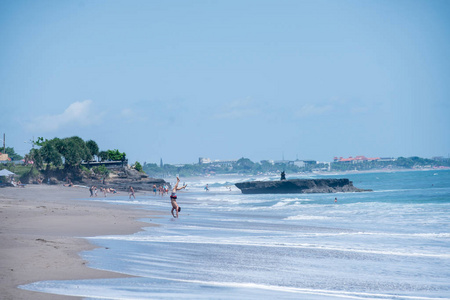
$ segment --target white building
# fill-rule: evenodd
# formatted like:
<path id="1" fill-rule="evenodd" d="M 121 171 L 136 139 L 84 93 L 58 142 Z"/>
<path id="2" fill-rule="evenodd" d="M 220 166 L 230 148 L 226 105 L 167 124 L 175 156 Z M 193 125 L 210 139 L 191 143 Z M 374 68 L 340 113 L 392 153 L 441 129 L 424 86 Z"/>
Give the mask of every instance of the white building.
<path id="1" fill-rule="evenodd" d="M 199 160 L 199 164 L 209 164 L 211 163 L 211 159 L 210 158 L 206 158 L 200 157 Z"/>

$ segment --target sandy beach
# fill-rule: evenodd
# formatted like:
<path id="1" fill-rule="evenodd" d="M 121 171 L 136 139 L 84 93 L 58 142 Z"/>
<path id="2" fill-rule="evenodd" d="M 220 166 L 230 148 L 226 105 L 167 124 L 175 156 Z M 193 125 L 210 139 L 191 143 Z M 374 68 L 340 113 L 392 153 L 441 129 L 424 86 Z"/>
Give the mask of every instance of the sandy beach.
<path id="1" fill-rule="evenodd" d="M 82 260 L 79 253 L 96 247 L 83 238 L 100 235 L 127 234 L 137 232 L 143 227 L 152 226 L 137 219 L 155 217 L 147 211 L 135 209 L 125 206 L 120 206 L 99 202 L 80 200 L 89 197 L 89 190 L 85 188 L 41 185 L 28 185 L 24 188 L 0 188 L 0 297 L 5 300 L 32 299 L 76 299 L 76 297 L 53 295 L 22 290 L 18 286 L 38 281 L 49 280 L 60 280 L 106 278 L 124 277 L 123 275 L 89 268 L 86 261 Z M 103 194 L 99 194 L 98 200 L 102 198 Z"/>

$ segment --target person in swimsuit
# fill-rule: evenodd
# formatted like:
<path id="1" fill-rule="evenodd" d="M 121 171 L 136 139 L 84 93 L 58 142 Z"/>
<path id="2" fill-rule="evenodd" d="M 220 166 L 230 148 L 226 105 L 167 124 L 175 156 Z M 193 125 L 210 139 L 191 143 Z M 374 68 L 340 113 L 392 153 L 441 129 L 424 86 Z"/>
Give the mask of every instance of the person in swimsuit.
<path id="1" fill-rule="evenodd" d="M 176 192 L 179 190 L 183 189 L 187 186 L 185 185 L 179 188 L 178 185 L 180 181 L 180 180 L 177 176 L 177 182 L 172 190 L 172 193 L 170 197 L 172 206 L 172 208 L 171 212 L 174 218 L 178 218 L 178 214 L 181 209 L 180 208 L 178 205 L 176 200 L 177 200 Z M 176 215 L 175 217 L 174 211 L 176 211 Z"/>
<path id="2" fill-rule="evenodd" d="M 134 198 L 135 199 L 136 199 L 135 194 L 135 192 L 132 186 L 129 186 L 129 198 L 130 200 L 132 195 Z"/>

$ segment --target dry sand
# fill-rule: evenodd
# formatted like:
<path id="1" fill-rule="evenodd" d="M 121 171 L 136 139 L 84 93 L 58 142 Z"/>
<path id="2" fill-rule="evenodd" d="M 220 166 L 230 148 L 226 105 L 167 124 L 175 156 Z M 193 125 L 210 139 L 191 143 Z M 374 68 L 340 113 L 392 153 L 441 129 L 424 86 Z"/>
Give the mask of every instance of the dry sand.
<path id="1" fill-rule="evenodd" d="M 158 214 L 125 206 L 113 205 L 102 202 L 87 201 L 78 199 L 89 198 L 89 190 L 85 188 L 41 185 L 28 185 L 24 188 L 0 188 L 0 298 L 5 300 L 40 299 L 76 299 L 77 297 L 54 295 L 23 290 L 17 287 L 21 285 L 46 280 L 63 280 L 125 277 L 121 274 L 92 269 L 86 266 L 86 262 L 81 259 L 78 252 L 96 248 L 82 237 L 117 234 L 130 234 L 138 231 L 143 227 L 149 227 L 151 224 L 141 222 L 137 219 L 153 217 Z"/>

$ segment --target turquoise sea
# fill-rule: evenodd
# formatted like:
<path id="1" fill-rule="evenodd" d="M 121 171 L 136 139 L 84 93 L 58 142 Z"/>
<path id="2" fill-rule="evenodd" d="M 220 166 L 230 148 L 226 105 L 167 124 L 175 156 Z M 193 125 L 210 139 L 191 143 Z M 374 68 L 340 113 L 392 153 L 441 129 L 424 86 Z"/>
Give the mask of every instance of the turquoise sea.
<path id="1" fill-rule="evenodd" d="M 178 202 L 182 209 L 178 220 L 171 217 L 169 196 L 162 197 L 148 193 L 131 202 L 126 195 L 96 200 L 121 205 L 134 205 L 140 209 L 164 211 L 168 214 L 144 220 L 161 226 L 145 228 L 140 232 L 131 235 L 90 237 L 89 240 L 101 248 L 81 253 L 90 267 L 128 274 L 131 278 L 66 281 L 48 281 L 34 283 L 21 288 L 49 293 L 79 296 L 89 299 L 372 299 L 450 299 L 450 170 L 434 170 L 384 173 L 363 173 L 339 175 L 286 176 L 290 178 L 349 178 L 357 188 L 373 189 L 373 192 L 355 193 L 318 194 L 244 195 L 232 184 L 240 181 L 278 179 L 278 177 L 221 176 L 185 179 L 189 189 L 178 193 Z M 204 189 L 206 183 L 210 188 L 209 192 Z"/>

